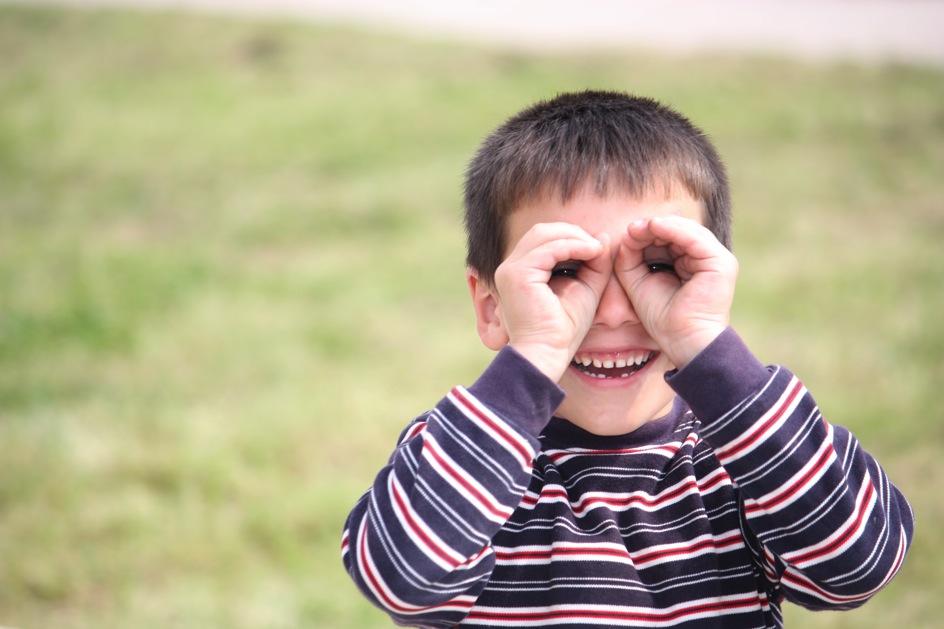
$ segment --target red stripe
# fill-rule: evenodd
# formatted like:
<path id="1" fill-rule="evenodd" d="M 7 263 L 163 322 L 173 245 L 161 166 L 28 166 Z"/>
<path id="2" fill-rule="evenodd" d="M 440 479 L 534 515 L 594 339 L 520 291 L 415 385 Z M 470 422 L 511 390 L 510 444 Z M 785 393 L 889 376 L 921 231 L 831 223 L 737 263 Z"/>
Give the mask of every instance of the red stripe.
<path id="1" fill-rule="evenodd" d="M 359 558 L 363 572 L 372 585 L 372 589 L 383 599 L 383 602 L 388 609 L 404 612 L 409 611 L 413 611 L 399 605 L 387 596 L 382 586 L 377 579 L 366 560 L 366 534 L 361 537 Z"/>
<path id="2" fill-rule="evenodd" d="M 448 606 L 459 606 L 470 609 L 473 605 L 473 601 L 448 601 L 445 603 L 426 607 L 412 608 L 403 607 L 392 600 L 384 591 L 384 589 L 374 574 L 365 558 L 366 544 L 366 535 L 361 537 L 359 562 L 365 575 L 372 585 L 374 590 L 383 600 L 384 605 L 389 609 L 402 613 L 414 613 L 431 610 L 441 607 Z"/>
<path id="3" fill-rule="evenodd" d="M 551 453 L 549 457 L 552 461 L 557 462 L 561 459 L 569 457 L 580 456 L 592 456 L 619 455 L 643 453 L 664 452 L 670 455 L 676 454 L 680 448 L 679 446 L 665 444 L 660 446 L 651 446 L 632 448 L 591 450 L 589 451 L 570 451 L 568 450 Z"/>
<path id="4" fill-rule="evenodd" d="M 698 485 L 698 489 L 703 493 L 713 488 L 719 484 L 725 481 L 730 481 L 730 477 L 721 467 L 721 471 L 712 480 L 704 485 Z"/>
<path id="5" fill-rule="evenodd" d="M 870 481 L 866 488 L 866 492 L 860 505 L 856 519 L 847 528 L 842 535 L 824 548 L 811 551 L 798 557 L 794 557 L 790 559 L 790 563 L 797 565 L 802 562 L 808 561 L 822 556 L 831 552 L 843 544 L 860 529 L 867 509 L 872 496 L 874 492 L 874 486 Z"/>
<path id="6" fill-rule="evenodd" d="M 895 559 L 891 568 L 879 585 L 871 590 L 857 595 L 845 595 L 847 596 L 834 595 L 822 589 L 818 585 L 806 578 L 800 573 L 786 571 L 782 576 L 782 580 L 793 583 L 795 585 L 801 585 L 813 590 L 823 598 L 838 603 L 849 603 L 867 599 L 868 598 L 887 584 L 890 579 L 897 573 L 903 561 L 905 553 L 905 547 L 904 538 L 900 536 L 897 553 Z"/>
<path id="7" fill-rule="evenodd" d="M 617 498 L 600 497 L 596 498 L 588 498 L 577 505 L 574 511 L 585 512 L 593 505 L 604 504 L 610 506 L 628 506 L 634 503 L 640 503 L 651 507 L 658 506 L 683 494 L 694 487 L 701 492 L 705 492 L 731 478 L 723 471 L 704 485 L 699 485 L 690 481 L 669 493 L 656 498 L 647 498 L 643 496 L 632 496 Z M 561 498 L 569 500 L 568 494 L 562 489 L 548 489 L 546 485 L 537 496 L 525 495 L 519 504 L 526 506 L 534 506 L 540 502 L 542 498 Z"/>
<path id="8" fill-rule="evenodd" d="M 667 493 L 657 497 L 636 496 L 614 497 L 592 497 L 579 501 L 575 507 L 575 511 L 587 511 L 591 505 L 604 504 L 610 506 L 627 506 L 637 503 L 652 507 L 658 506 L 679 496 L 694 488 L 700 491 L 706 491 L 730 478 L 725 474 L 720 474 L 704 485 L 700 486 L 690 479 L 684 484 Z M 543 498 L 560 498 L 569 499 L 567 492 L 562 489 L 544 489 L 537 496 L 525 495 L 519 503 L 526 506 L 534 506 Z"/>
<path id="9" fill-rule="evenodd" d="M 761 426 L 754 431 L 752 437 L 720 455 L 721 458 L 728 459 L 757 442 L 768 428 L 778 421 L 803 387 L 802 383 L 798 380 L 795 386 L 782 406 Z"/>
<path id="10" fill-rule="evenodd" d="M 633 560 L 637 562 L 643 562 L 665 557 L 677 555 L 686 555 L 702 549 L 709 548 L 719 549 L 739 544 L 743 539 L 739 533 L 735 533 L 730 538 L 722 538 L 718 540 L 710 539 L 701 541 L 686 547 L 667 549 L 663 549 L 633 556 Z"/>
<path id="11" fill-rule="evenodd" d="M 867 597 L 869 593 L 853 596 L 835 596 L 824 590 L 813 582 L 797 573 L 786 571 L 782 575 L 781 580 L 796 585 L 804 586 L 815 591 L 821 598 L 837 603 L 847 603 L 857 601 Z"/>
<path id="12" fill-rule="evenodd" d="M 630 496 L 622 498 L 611 498 L 601 497 L 588 499 L 587 504 L 594 502 L 607 504 L 613 506 L 627 506 L 632 503 L 641 503 L 647 506 L 655 506 L 668 501 L 681 495 L 693 488 L 697 489 L 697 484 L 693 481 L 689 479 L 686 483 L 669 492 L 662 495 L 657 498 L 650 498 L 643 496 Z M 583 509 L 584 505 L 578 502 L 578 508 Z"/>
<path id="13" fill-rule="evenodd" d="M 808 481 L 820 471 L 827 463 L 831 454 L 835 451 L 830 443 L 827 448 L 821 455 L 817 462 L 804 476 L 799 479 L 782 494 L 762 503 L 758 502 L 746 505 L 745 510 L 746 514 L 749 514 L 766 509 L 770 509 L 788 500 L 798 493 Z"/>
<path id="14" fill-rule="evenodd" d="M 550 559 L 556 556 L 584 555 L 589 556 L 613 556 L 630 559 L 635 562 L 644 562 L 669 556 L 684 555 L 707 548 L 719 549 L 736 545 L 742 542 L 741 534 L 734 532 L 730 537 L 704 540 L 685 547 L 665 549 L 632 555 L 622 548 L 593 548 L 571 547 L 556 547 L 544 550 L 495 551 L 496 558 L 502 560 L 537 559 Z"/>
<path id="15" fill-rule="evenodd" d="M 520 504 L 528 506 L 532 506 L 538 503 L 542 497 L 547 497 L 568 498 L 566 491 L 559 489 L 548 489 L 546 485 L 541 491 L 540 495 L 533 497 L 529 495 L 524 496 L 521 501 Z"/>
<path id="16" fill-rule="evenodd" d="M 481 411 L 468 399 L 460 392 L 458 388 L 453 388 L 452 393 L 457 399 L 480 420 L 491 428 L 501 436 L 520 456 L 525 467 L 530 467 L 532 463 L 532 455 L 525 447 L 520 444 L 514 436 L 510 434 Z"/>
<path id="17" fill-rule="evenodd" d="M 750 606 L 763 605 L 763 600 L 759 597 L 755 596 L 727 601 L 700 604 L 688 608 L 666 612 L 624 612 L 612 611 L 608 612 L 591 609 L 581 610 L 561 610 L 545 612 L 521 612 L 513 613 L 480 611 L 473 609 L 466 618 L 479 620 L 518 621 L 553 620 L 588 618 L 607 620 L 638 621 L 668 621 L 699 613 L 725 611 Z"/>
<path id="18" fill-rule="evenodd" d="M 615 556 L 629 559 L 629 554 L 625 549 L 607 548 L 568 548 L 554 548 L 544 551 L 513 551 L 509 552 L 499 551 L 495 551 L 495 555 L 497 559 L 505 560 L 526 559 L 548 559 L 557 555 L 566 556 L 570 555 L 607 556 Z"/>
<path id="19" fill-rule="evenodd" d="M 484 508 L 497 517 L 507 520 L 508 514 L 499 510 L 483 495 L 474 487 L 465 480 L 461 476 L 452 466 L 443 459 L 428 442 L 424 442 L 424 452 L 429 452 L 438 463 L 443 466 L 450 475 L 461 484 L 463 488 L 471 494 Z"/>
<path id="20" fill-rule="evenodd" d="M 427 421 L 421 421 L 411 427 L 407 434 L 403 439 L 402 442 L 408 441 L 427 428 Z"/>
<path id="21" fill-rule="evenodd" d="M 451 557 L 434 542 L 422 529 L 411 515 L 403 498 L 397 488 L 396 483 L 391 482 L 392 486 L 394 490 L 393 495 L 403 514 L 414 533 L 423 540 L 427 547 L 434 551 L 436 555 L 442 559 L 453 568 L 457 567 L 460 563 Z"/>

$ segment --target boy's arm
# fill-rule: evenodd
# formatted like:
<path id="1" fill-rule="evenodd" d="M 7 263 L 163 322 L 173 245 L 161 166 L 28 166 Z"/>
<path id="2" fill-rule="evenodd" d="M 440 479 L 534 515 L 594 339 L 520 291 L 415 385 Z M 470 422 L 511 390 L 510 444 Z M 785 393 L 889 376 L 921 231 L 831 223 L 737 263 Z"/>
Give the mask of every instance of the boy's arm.
<path id="1" fill-rule="evenodd" d="M 466 615 L 485 585 L 495 563 L 490 541 L 512 514 L 527 489 L 539 434 L 564 396 L 555 384 L 587 331 L 612 267 L 608 242 L 596 240 L 577 226 L 560 223 L 533 225 L 496 272 L 494 286 L 478 282 L 474 298 L 485 315 L 480 331 L 489 346 L 501 352 L 469 391 L 457 386 L 432 411 L 409 426 L 394 454 L 349 516 L 342 539 L 342 555 L 348 571 L 365 594 L 402 624 L 456 624 Z M 566 260 L 584 260 L 575 282 L 552 282 L 554 266 Z"/>
<path id="2" fill-rule="evenodd" d="M 782 367 L 764 368 L 729 328 L 681 370 L 667 375 L 667 381 L 691 407 L 702 423 L 701 437 L 712 446 L 719 461 L 741 493 L 743 524 L 762 545 L 755 550 L 769 580 L 794 602 L 813 609 L 856 607 L 866 601 L 897 573 L 913 535 L 913 513 L 901 493 L 891 484 L 881 468 L 848 431 L 825 421 L 808 391 L 795 376 Z"/>
<path id="3" fill-rule="evenodd" d="M 348 518 L 342 537 L 342 557 L 349 574 L 368 598 L 402 624 L 454 624 L 462 620 L 480 593 L 495 564 L 490 541 L 510 516 L 526 490 L 538 444 L 536 437 L 564 396 L 561 390 L 511 347 L 503 349 L 471 388 L 456 387 L 431 411 L 408 425 L 388 464 L 380 470 L 370 490 L 360 499 Z"/>
<path id="4" fill-rule="evenodd" d="M 667 376 L 669 384 L 685 399 L 703 424 L 702 438 L 709 443 L 742 496 L 745 530 L 763 545 L 756 551 L 769 579 L 793 601 L 812 608 L 855 607 L 869 598 L 898 571 L 913 533 L 913 515 L 904 498 L 849 432 L 826 422 L 803 384 L 784 368 L 766 368 L 757 361 L 727 324 L 738 266 L 734 256 L 700 223 L 679 217 L 669 216 L 633 222 L 628 227 L 617 258 L 616 272 L 646 330 L 680 370 Z M 652 273 L 646 257 L 670 257 L 674 273 Z"/>

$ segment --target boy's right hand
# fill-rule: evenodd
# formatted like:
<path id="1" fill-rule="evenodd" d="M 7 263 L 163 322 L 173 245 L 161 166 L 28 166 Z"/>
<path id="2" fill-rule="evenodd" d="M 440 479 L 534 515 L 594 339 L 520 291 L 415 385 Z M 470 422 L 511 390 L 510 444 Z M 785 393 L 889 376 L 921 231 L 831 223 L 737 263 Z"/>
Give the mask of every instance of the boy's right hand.
<path id="1" fill-rule="evenodd" d="M 609 236 L 603 233 L 598 240 L 576 225 L 565 223 L 538 223 L 525 233 L 495 272 L 495 286 L 498 298 L 498 312 L 511 346 L 556 383 L 562 376 L 591 325 L 599 302 L 612 272 Z"/>

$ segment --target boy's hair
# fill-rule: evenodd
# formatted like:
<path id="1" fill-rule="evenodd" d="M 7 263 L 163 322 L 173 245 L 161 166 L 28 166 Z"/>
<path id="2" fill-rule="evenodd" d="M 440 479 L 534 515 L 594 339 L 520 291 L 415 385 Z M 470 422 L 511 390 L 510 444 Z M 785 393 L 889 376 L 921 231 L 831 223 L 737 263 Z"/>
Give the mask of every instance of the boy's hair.
<path id="1" fill-rule="evenodd" d="M 592 185 L 596 194 L 605 195 L 614 187 L 635 197 L 663 185 L 667 192 L 678 183 L 706 207 L 705 224 L 725 246 L 730 247 L 730 196 L 724 165 L 706 135 L 686 118 L 654 100 L 618 92 L 588 91 L 562 94 L 553 99 L 536 103 L 508 120 L 486 138 L 467 168 L 465 186 L 465 222 L 468 239 L 467 264 L 489 284 L 504 256 L 506 218 L 521 203 L 557 193 L 565 204 L 585 185 Z"/>

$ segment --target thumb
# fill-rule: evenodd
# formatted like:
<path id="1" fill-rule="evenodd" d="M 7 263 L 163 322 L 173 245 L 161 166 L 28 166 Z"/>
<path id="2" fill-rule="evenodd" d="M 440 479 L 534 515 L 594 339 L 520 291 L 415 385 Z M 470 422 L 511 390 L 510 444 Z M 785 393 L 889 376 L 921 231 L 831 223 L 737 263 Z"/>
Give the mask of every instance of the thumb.
<path id="1" fill-rule="evenodd" d="M 599 301 L 613 272 L 613 247 L 609 234 L 604 232 L 594 236 L 602 245 L 599 255 L 584 262 L 580 279 L 594 294 Z"/>
<path id="2" fill-rule="evenodd" d="M 637 286 L 649 276 L 649 269 L 645 261 L 643 250 L 628 247 L 625 243 L 621 242 L 618 249 L 613 267 L 613 271 L 616 275 L 625 292 L 630 295 L 634 293 Z"/>

